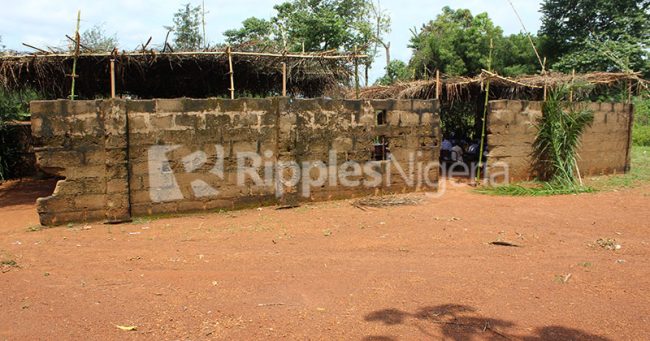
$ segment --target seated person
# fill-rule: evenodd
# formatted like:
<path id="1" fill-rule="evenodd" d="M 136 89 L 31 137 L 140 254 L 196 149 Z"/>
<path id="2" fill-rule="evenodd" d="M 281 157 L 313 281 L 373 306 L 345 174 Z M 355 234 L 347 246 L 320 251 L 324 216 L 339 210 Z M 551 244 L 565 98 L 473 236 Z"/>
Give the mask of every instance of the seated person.
<path id="1" fill-rule="evenodd" d="M 446 139 L 443 139 L 441 146 L 441 150 L 446 151 L 451 151 L 453 147 L 453 146 L 450 140 Z"/>
<path id="2" fill-rule="evenodd" d="M 462 147 L 459 145 L 457 145 L 452 148 L 451 156 L 451 160 L 455 162 L 463 162 L 463 156 L 464 152 Z"/>

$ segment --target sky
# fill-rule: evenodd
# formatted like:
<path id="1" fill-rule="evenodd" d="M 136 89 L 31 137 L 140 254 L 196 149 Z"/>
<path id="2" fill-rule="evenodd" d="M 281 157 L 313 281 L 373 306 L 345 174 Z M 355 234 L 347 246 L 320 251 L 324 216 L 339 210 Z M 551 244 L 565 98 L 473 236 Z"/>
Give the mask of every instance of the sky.
<path id="1" fill-rule="evenodd" d="M 108 34 L 116 33 L 121 49 L 132 50 L 152 37 L 152 44 L 163 44 L 166 32 L 163 26 L 172 24 L 173 15 L 182 4 L 189 2 L 195 5 L 201 5 L 201 0 L 159 0 L 155 1 L 131 0 L 0 0 L 0 36 L 6 48 L 21 51 L 32 51 L 21 44 L 26 43 L 37 47 L 62 46 L 66 44 L 65 34 L 72 36 L 75 29 L 77 10 L 81 10 L 81 31 L 97 24 L 102 26 Z M 390 14 L 392 21 L 392 31 L 388 37 L 391 44 L 391 58 L 409 61 L 411 51 L 407 48 L 411 28 L 421 26 L 436 17 L 444 6 L 470 9 L 474 14 L 487 12 L 496 25 L 501 26 L 506 34 L 522 32 L 522 28 L 507 0 L 457 0 L 453 1 L 441 0 L 381 0 L 381 7 Z M 224 38 L 222 34 L 225 30 L 239 27 L 242 20 L 252 16 L 270 18 L 274 13 L 273 6 L 284 0 L 240 0 L 236 1 L 214 0 L 205 0 L 206 14 L 206 30 L 207 40 L 213 43 L 222 42 Z M 512 0 L 529 32 L 537 32 L 540 26 L 540 0 Z M 370 76 L 373 80 L 382 75 L 386 57 L 380 55 Z"/>

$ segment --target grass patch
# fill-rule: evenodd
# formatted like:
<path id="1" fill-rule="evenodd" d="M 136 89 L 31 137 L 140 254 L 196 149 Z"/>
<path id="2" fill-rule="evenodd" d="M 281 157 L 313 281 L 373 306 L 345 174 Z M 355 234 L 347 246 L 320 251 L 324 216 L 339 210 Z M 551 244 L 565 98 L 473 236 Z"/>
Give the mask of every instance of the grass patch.
<path id="1" fill-rule="evenodd" d="M 15 258 L 2 250 L 0 250 L 0 273 L 5 273 L 11 270 L 11 269 L 18 268 L 20 267 L 17 262 L 12 258 Z"/>
<path id="2" fill-rule="evenodd" d="M 633 141 L 634 145 L 641 146 L 650 147 L 650 125 L 645 125 L 635 124 L 633 130 Z"/>
<path id="3" fill-rule="evenodd" d="M 595 188 L 583 186 L 571 186 L 555 185 L 551 183 L 537 182 L 523 182 L 525 183 L 520 183 L 503 186 L 493 187 L 483 187 L 476 189 L 476 192 L 489 195 L 506 196 L 545 196 L 566 195 L 596 192 Z"/>
<path id="4" fill-rule="evenodd" d="M 140 217 L 136 217 L 132 219 L 131 224 L 134 225 L 138 225 L 147 224 L 151 223 L 154 219 L 160 219 L 148 216 L 142 216 Z"/>
<path id="5" fill-rule="evenodd" d="M 632 153 L 632 167 L 630 172 L 626 174 L 585 179 L 586 187 L 553 185 L 549 183 L 537 182 L 525 182 L 497 187 L 482 187 L 475 190 L 477 192 L 482 194 L 504 196 L 544 196 L 565 195 L 585 193 L 592 193 L 600 191 L 609 191 L 624 188 L 633 188 L 645 184 L 650 184 L 650 147 L 642 146 L 633 146 Z"/>

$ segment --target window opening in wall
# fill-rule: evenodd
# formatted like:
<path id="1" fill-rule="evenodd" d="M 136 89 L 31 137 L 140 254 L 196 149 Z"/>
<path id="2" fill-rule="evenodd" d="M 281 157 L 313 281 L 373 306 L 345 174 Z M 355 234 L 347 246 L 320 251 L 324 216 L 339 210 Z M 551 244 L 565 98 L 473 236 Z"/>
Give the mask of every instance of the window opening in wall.
<path id="1" fill-rule="evenodd" d="M 379 125 L 386 125 L 387 123 L 387 111 L 385 110 L 380 110 L 376 112 L 376 124 Z"/>
<path id="2" fill-rule="evenodd" d="M 378 161 L 383 161 L 390 160 L 390 156 L 389 141 L 386 136 L 378 136 L 374 138 L 373 160 Z"/>

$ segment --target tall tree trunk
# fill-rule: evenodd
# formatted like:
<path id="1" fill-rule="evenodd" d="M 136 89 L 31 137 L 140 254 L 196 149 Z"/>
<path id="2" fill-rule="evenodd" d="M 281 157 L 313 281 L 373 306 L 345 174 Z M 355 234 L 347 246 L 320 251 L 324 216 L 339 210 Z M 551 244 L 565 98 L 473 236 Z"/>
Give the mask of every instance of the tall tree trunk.
<path id="1" fill-rule="evenodd" d="M 389 41 L 388 43 L 384 45 L 386 50 L 386 66 L 387 68 L 391 61 L 390 50 L 391 45 Z"/>
<path id="2" fill-rule="evenodd" d="M 370 65 L 371 64 L 367 63 L 365 65 L 365 87 L 368 87 L 369 81 L 369 71 Z"/>

